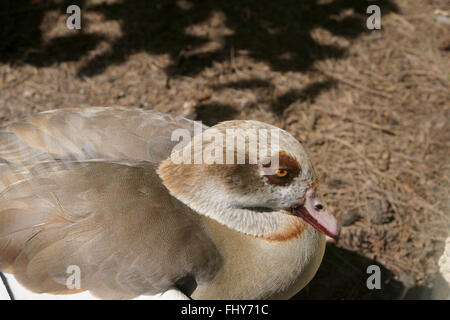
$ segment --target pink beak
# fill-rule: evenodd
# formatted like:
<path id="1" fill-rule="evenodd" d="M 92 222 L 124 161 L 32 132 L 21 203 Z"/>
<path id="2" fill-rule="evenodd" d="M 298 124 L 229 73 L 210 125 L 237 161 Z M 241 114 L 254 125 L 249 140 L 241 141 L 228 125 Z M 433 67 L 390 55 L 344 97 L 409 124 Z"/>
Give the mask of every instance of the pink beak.
<path id="1" fill-rule="evenodd" d="M 313 227 L 320 232 L 333 238 L 337 237 L 338 233 L 338 227 L 336 219 L 327 209 L 325 205 L 320 196 L 316 195 L 315 190 L 313 189 L 308 189 L 305 195 L 305 199 L 304 203 L 300 205 L 298 204 L 292 207 L 291 208 L 291 212 L 295 215 L 300 217 L 303 219 Z"/>

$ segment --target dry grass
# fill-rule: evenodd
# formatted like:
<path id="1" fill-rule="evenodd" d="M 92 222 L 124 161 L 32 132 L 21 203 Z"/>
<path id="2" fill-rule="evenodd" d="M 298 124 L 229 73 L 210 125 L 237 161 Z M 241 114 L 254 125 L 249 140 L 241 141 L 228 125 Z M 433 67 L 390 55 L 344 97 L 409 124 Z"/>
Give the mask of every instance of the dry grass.
<path id="1" fill-rule="evenodd" d="M 353 10 L 346 2 L 329 0 L 316 3 L 343 3 L 337 14 L 326 17 L 332 25 L 308 25 L 306 37 L 302 32 L 302 21 L 285 25 L 267 16 L 262 18 L 243 4 L 237 11 L 246 19 L 260 23 L 253 36 L 260 39 L 261 47 L 246 45 L 250 38 L 240 37 L 239 19 L 233 19 L 227 8 L 204 8 L 195 0 L 192 10 L 208 11 L 198 22 L 194 13 L 179 19 L 190 25 L 185 34 L 202 39 L 201 45 L 181 37 L 153 39 L 149 47 L 142 45 L 132 25 L 114 18 L 121 15 L 96 6 L 100 1 L 87 1 L 84 7 L 101 9 L 87 11 L 84 30 L 74 38 L 76 56 L 64 52 L 64 45 L 71 46 L 70 42 L 51 47 L 52 40 L 71 35 L 64 27 L 64 14 L 55 9 L 44 11 L 41 24 L 42 42 L 18 53 L 19 58 L 4 59 L 0 66 L 0 121 L 6 123 L 17 119 L 28 112 L 78 105 L 119 105 L 134 106 L 193 117 L 210 124 L 229 119 L 254 119 L 272 123 L 288 130 L 305 144 L 321 177 L 321 189 L 339 219 L 354 208 L 361 216 L 360 220 L 344 228 L 336 246 L 357 252 L 370 259 L 375 259 L 399 277 L 406 274 L 422 285 L 430 283 L 437 269 L 437 261 L 450 228 L 449 205 L 450 177 L 449 156 L 450 78 L 449 25 L 435 22 L 435 9 L 450 10 L 448 1 L 416 1 L 400 0 L 385 2 L 396 8 L 382 15 L 382 31 L 360 30 L 355 36 L 344 23 L 364 23 L 364 12 Z M 375 224 L 371 222 L 374 215 L 384 213 L 374 212 L 373 200 L 387 200 L 390 222 Z M 293 34 L 292 43 L 304 41 L 294 36 L 305 36 L 314 48 L 303 58 L 295 44 L 276 40 Z M 130 34 L 134 36 L 121 44 L 135 47 L 122 56 L 114 53 L 126 49 L 113 45 Z M 174 40 L 173 45 L 156 51 L 152 47 Z M 93 73 L 85 73 L 87 66 L 99 69 Z M 275 61 L 271 51 L 282 51 Z M 275 40 L 268 44 L 265 52 L 264 41 Z M 137 16 L 137 28 L 142 27 Z M 343 32 L 334 32 L 335 26 Z M 104 1 L 113 4 L 119 1 Z"/>

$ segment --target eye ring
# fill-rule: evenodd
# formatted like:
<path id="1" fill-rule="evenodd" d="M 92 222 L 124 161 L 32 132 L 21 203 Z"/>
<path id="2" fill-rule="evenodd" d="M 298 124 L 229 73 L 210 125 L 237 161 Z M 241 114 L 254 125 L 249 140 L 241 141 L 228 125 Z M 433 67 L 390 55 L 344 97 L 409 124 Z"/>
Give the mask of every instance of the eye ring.
<path id="1" fill-rule="evenodd" d="M 276 176 L 281 177 L 286 177 L 288 174 L 288 170 L 286 169 L 277 169 L 275 173 Z"/>

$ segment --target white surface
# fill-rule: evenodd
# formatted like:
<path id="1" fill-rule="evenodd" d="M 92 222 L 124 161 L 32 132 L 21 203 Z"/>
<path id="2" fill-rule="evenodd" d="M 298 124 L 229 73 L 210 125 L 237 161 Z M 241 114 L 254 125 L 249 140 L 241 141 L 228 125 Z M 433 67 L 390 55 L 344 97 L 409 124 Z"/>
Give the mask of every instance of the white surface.
<path id="1" fill-rule="evenodd" d="M 439 261 L 439 265 L 440 271 L 443 277 L 448 283 L 450 286 L 450 237 L 446 239 L 446 243 L 444 252 Z"/>
<path id="2" fill-rule="evenodd" d="M 68 295 L 37 294 L 30 291 L 26 289 L 17 282 L 13 276 L 9 274 L 5 274 L 8 280 L 10 287 L 14 294 L 16 300 L 22 300 L 99 300 L 88 292 L 84 292 L 76 294 Z M 133 300 L 185 300 L 190 299 L 178 290 L 169 290 L 163 294 L 152 296 L 141 296 Z M 11 300 L 3 284 L 0 279 L 0 300 Z"/>

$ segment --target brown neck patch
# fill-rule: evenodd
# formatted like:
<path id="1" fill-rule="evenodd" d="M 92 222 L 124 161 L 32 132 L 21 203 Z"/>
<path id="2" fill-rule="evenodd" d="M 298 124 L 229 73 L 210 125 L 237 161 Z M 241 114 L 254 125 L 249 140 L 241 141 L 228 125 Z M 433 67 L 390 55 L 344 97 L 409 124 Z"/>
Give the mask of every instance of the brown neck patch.
<path id="1" fill-rule="evenodd" d="M 273 172 L 270 171 L 265 175 L 267 183 L 274 185 L 282 186 L 286 186 L 290 184 L 294 179 L 294 178 L 298 177 L 301 171 L 301 166 L 297 160 L 290 156 L 284 151 L 280 151 L 278 156 L 279 158 L 279 169 L 289 171 L 284 177 L 277 176 L 276 171 L 276 167 Z M 265 169 L 269 170 L 270 166 L 271 168 L 272 160 L 268 159 L 262 164 L 263 170 Z"/>
<path id="2" fill-rule="evenodd" d="M 278 232 L 262 236 L 265 240 L 272 241 L 287 241 L 292 240 L 301 236 L 306 228 L 308 224 L 301 218 L 293 216 L 288 216 L 287 222 L 285 227 Z"/>

